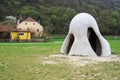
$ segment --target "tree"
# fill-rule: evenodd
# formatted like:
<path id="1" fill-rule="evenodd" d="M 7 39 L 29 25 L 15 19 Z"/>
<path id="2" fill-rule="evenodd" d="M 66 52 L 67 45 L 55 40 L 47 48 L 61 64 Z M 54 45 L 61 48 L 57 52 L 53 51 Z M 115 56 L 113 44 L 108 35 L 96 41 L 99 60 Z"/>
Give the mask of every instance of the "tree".
<path id="1" fill-rule="evenodd" d="M 34 9 L 36 8 L 29 6 L 25 6 L 27 7 L 23 7 L 19 12 L 19 14 L 21 14 L 24 18 L 29 17 L 33 17 L 35 19 L 39 19 L 40 17 L 40 13 L 36 10 Z"/>
<path id="2" fill-rule="evenodd" d="M 47 31 L 49 31 L 50 34 L 67 34 L 70 22 L 72 19 L 77 13 L 86 12 L 94 16 L 98 23 L 100 29 L 103 34 L 115 34 L 119 25 L 120 21 L 120 1 L 116 0 L 0 0 L 0 20 L 4 20 L 5 16 L 13 15 L 14 16 L 19 16 L 20 14 L 25 18 L 30 16 L 36 19 L 36 20 L 39 19 L 41 24 L 46 27 Z"/>

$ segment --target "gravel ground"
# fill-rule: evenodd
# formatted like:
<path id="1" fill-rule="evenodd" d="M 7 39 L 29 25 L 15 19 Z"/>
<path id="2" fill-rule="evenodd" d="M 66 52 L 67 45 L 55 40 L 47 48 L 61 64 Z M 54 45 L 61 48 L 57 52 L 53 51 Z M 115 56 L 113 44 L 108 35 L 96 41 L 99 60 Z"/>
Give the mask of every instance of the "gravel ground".
<path id="1" fill-rule="evenodd" d="M 43 57 L 42 59 L 42 63 L 45 64 L 57 64 L 64 63 L 69 64 L 75 66 L 84 66 L 88 64 L 97 64 L 101 62 L 109 62 L 116 61 L 120 61 L 120 56 L 116 55 L 112 55 L 108 57 L 90 57 L 76 56 L 70 56 L 59 54 L 55 55 L 50 55 L 47 57 Z"/>

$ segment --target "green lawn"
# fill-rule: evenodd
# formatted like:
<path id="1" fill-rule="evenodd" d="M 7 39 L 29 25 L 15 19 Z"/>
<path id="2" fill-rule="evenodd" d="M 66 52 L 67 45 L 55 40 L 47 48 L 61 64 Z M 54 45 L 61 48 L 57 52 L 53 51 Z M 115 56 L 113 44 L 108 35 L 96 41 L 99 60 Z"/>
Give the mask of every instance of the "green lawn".
<path id="1" fill-rule="evenodd" d="M 120 78 L 120 66 L 119 62 L 105 62 L 97 64 L 93 64 L 82 67 L 83 66 L 76 67 L 66 64 L 68 63 L 54 64 L 42 64 L 41 62 L 43 59 L 43 57 L 47 57 L 52 54 L 59 54 L 61 45 L 62 45 L 63 39 L 53 39 L 48 42 L 34 43 L 0 43 L 0 80 L 103 80 L 119 80 Z M 114 39 L 116 38 L 107 37 L 107 39 L 110 43 L 112 50 L 112 54 L 120 55 L 120 38 Z"/>
<path id="2" fill-rule="evenodd" d="M 112 53 L 112 54 L 116 54 L 120 55 L 120 37 L 115 37 L 117 38 L 111 37 L 106 37 L 106 38 L 109 42 L 111 47 Z"/>

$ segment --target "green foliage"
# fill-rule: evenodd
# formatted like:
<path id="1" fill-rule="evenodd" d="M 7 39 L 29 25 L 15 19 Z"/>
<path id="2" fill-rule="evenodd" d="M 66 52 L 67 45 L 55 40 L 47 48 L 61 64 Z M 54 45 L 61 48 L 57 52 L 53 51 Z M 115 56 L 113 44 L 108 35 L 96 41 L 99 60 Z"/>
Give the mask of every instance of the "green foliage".
<path id="1" fill-rule="evenodd" d="M 116 0 L 1 0 L 0 3 L 0 20 L 3 20 L 5 16 L 12 15 L 17 17 L 20 15 L 22 15 L 23 18 L 30 16 L 36 19 L 40 19 L 40 23 L 45 27 L 47 32 L 51 34 L 67 34 L 69 25 L 71 20 L 76 14 L 81 12 L 85 12 L 89 13 L 94 16 L 97 21 L 101 31 L 104 34 L 110 34 L 119 35 L 120 33 L 120 28 L 119 30 L 120 22 L 120 5 L 120 1 Z"/>
<path id="2" fill-rule="evenodd" d="M 25 6 L 27 7 L 23 7 L 19 12 L 21 12 L 18 14 L 21 14 L 24 18 L 29 17 L 29 16 L 34 18 L 35 19 L 41 18 L 40 17 L 40 13 L 36 10 L 34 9 L 36 8 L 29 6 Z"/>

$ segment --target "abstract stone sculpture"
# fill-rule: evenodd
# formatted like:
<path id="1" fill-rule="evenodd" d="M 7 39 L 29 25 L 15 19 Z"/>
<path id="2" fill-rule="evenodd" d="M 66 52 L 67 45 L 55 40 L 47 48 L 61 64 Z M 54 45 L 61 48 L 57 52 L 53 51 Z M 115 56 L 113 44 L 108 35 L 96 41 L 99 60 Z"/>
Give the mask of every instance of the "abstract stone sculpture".
<path id="1" fill-rule="evenodd" d="M 66 55 L 85 56 L 107 56 L 111 55 L 111 50 L 108 42 L 104 39 L 100 33 L 96 20 L 89 14 L 87 13 L 81 13 L 77 15 L 76 15 L 72 20 L 70 24 L 69 31 L 67 37 L 65 39 L 61 48 L 61 52 L 60 50 L 61 53 Z"/>

